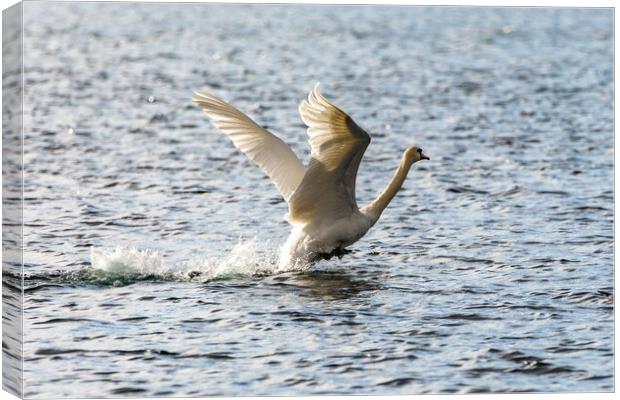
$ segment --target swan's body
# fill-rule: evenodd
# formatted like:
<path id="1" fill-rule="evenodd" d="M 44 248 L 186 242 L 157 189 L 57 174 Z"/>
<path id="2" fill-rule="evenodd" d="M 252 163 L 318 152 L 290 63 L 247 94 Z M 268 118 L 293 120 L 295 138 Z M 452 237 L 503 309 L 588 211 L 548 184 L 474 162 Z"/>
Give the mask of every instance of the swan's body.
<path id="1" fill-rule="evenodd" d="M 307 166 L 303 165 L 288 145 L 230 105 L 210 94 L 197 92 L 193 99 L 210 117 L 215 126 L 230 137 L 235 145 L 265 171 L 287 202 L 290 210 L 285 218 L 293 225 L 293 229 L 281 251 L 279 267 L 284 269 L 294 264 L 308 264 L 323 258 L 344 254 L 346 248 L 364 236 L 375 223 L 402 185 L 412 164 L 422 159 L 428 159 L 419 148 L 409 147 L 405 152 L 396 173 L 384 191 L 366 207 L 358 208 L 355 196 L 355 183 L 359 165 L 371 137 L 346 114 L 321 95 L 317 84 L 306 100 L 300 104 L 299 109 L 302 119 L 308 127 L 311 149 L 311 159 Z"/>

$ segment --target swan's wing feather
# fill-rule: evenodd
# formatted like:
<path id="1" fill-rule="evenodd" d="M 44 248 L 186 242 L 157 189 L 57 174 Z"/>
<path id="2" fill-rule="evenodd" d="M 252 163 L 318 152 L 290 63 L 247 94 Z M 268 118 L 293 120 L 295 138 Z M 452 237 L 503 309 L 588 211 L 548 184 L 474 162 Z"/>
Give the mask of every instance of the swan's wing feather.
<path id="1" fill-rule="evenodd" d="M 305 221 L 314 218 L 320 213 L 321 217 L 332 218 L 353 211 L 358 207 L 355 198 L 355 184 L 358 168 L 364 153 L 370 141 L 370 136 L 345 113 L 322 96 L 318 83 L 299 107 L 301 118 L 308 127 L 309 140 L 311 147 L 311 159 L 304 178 L 289 202 L 290 220 Z"/>
<path id="2" fill-rule="evenodd" d="M 331 103 L 320 93 L 318 82 L 309 94 L 307 100 L 302 101 L 299 107 L 299 111 L 303 121 L 308 127 L 307 131 L 312 151 L 312 157 L 327 162 L 331 162 L 327 166 L 334 169 L 342 166 L 337 156 L 329 154 L 331 150 L 336 147 L 340 147 L 345 144 L 356 145 L 363 145 L 365 149 L 370 142 L 370 136 L 351 119 L 347 114 Z"/>
<path id="3" fill-rule="evenodd" d="M 287 144 L 277 137 L 259 125 L 246 115 L 222 100 L 205 92 L 196 92 L 192 100 L 201 107 L 210 118 L 214 126 L 230 137 L 236 147 L 262 168 L 276 186 L 286 201 L 288 201 L 301 182 L 305 173 L 305 167 Z"/>

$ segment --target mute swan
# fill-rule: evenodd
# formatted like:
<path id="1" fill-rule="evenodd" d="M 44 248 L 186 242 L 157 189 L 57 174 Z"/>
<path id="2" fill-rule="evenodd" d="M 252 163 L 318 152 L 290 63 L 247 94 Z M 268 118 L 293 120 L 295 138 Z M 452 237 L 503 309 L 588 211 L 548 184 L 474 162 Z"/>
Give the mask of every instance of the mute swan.
<path id="1" fill-rule="evenodd" d="M 285 217 L 294 228 L 281 250 L 278 269 L 283 270 L 293 265 L 308 265 L 320 259 L 328 259 L 335 255 L 339 257 L 347 253 L 346 247 L 360 239 L 377 221 L 382 213 L 401 187 L 412 165 L 417 161 L 429 159 L 419 147 L 407 147 L 393 177 L 383 192 L 376 199 L 360 209 L 356 204 L 355 185 L 359 165 L 371 137 L 346 114 L 322 96 L 317 84 L 298 108 L 303 121 L 308 127 L 307 131 L 311 148 L 311 159 L 305 167 L 288 145 L 231 105 L 208 93 L 197 91 L 191 100 L 203 109 L 210 118 L 214 126 L 230 137 L 236 147 L 263 169 L 288 203 L 289 212 Z"/>

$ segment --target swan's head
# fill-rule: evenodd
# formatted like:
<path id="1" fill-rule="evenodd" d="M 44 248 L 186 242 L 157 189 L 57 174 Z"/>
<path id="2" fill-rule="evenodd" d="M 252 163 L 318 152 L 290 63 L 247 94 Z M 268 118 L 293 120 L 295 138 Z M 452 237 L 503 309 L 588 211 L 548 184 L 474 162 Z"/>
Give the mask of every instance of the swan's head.
<path id="1" fill-rule="evenodd" d="M 406 149 L 405 154 L 405 159 L 412 164 L 421 160 L 431 160 L 428 156 L 424 154 L 422 148 L 415 146 L 411 146 Z"/>

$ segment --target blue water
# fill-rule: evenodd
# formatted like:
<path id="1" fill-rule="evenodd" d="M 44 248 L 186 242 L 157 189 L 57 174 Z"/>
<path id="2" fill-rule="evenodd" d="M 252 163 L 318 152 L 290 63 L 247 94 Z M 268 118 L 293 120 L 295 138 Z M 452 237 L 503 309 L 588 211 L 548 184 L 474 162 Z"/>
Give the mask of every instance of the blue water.
<path id="1" fill-rule="evenodd" d="M 613 390 L 613 13 L 608 9 L 374 7 L 27 2 L 24 6 L 25 138 L 25 395 L 30 398 L 148 396 L 462 393 L 477 392 L 576 392 Z M 273 274 L 273 259 L 288 233 L 285 204 L 267 178 L 214 129 L 190 99 L 193 91 L 202 88 L 224 98 L 282 137 L 307 162 L 310 148 L 296 107 L 318 80 L 328 98 L 348 112 L 373 138 L 358 173 L 358 204 L 366 204 L 385 186 L 407 145 L 421 145 L 433 161 L 415 164 L 404 187 L 378 223 L 342 260 L 323 261 L 310 270 Z"/>

